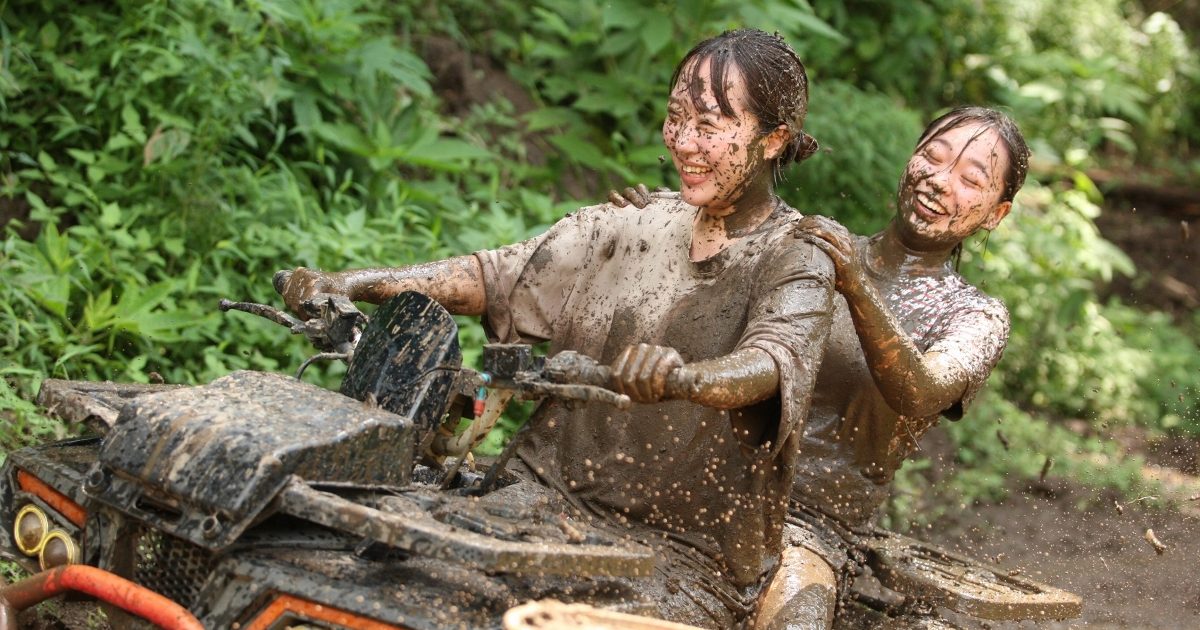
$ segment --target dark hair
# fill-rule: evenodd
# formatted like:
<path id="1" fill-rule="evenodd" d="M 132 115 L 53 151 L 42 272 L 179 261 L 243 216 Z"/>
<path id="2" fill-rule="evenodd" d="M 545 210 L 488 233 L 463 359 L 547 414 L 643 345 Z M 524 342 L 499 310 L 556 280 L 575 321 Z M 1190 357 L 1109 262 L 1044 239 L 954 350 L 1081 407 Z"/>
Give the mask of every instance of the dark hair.
<path id="1" fill-rule="evenodd" d="M 1008 152 L 1008 168 L 1004 175 L 1004 187 L 1000 201 L 1011 202 L 1024 183 L 1028 171 L 1030 151 L 1019 128 L 1013 119 L 1004 113 L 990 108 L 975 106 L 966 106 L 953 109 L 932 121 L 922 133 L 918 141 L 915 151 L 920 151 L 926 144 L 943 133 L 970 124 L 977 124 L 989 129 L 996 131 Z"/>
<path id="2" fill-rule="evenodd" d="M 736 114 L 726 89 L 726 78 L 731 64 L 741 73 L 746 90 L 745 103 L 748 109 L 760 122 L 760 131 L 765 134 L 784 124 L 791 135 L 788 145 L 775 161 L 774 168 L 777 176 L 784 165 L 806 159 L 818 149 L 817 141 L 802 130 L 807 113 L 808 83 L 805 68 L 797 54 L 778 33 L 773 35 L 757 29 L 740 29 L 726 32 L 701 42 L 691 49 L 678 64 L 671 78 L 670 87 L 672 92 L 684 74 L 694 72 L 705 59 L 710 61 L 710 84 L 721 112 L 728 117 Z M 696 107 L 702 107 L 702 82 L 688 80 L 688 95 Z"/>

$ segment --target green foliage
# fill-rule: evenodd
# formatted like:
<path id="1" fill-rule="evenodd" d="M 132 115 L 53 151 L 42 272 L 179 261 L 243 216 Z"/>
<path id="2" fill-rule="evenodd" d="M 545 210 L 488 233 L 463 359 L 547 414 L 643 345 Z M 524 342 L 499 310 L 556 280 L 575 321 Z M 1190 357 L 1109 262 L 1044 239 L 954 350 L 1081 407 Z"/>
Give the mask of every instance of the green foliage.
<path id="1" fill-rule="evenodd" d="M 1145 314 L 1120 304 L 1101 305 L 1094 292 L 1095 283 L 1109 281 L 1114 273 L 1132 274 L 1132 263 L 1116 247 L 1101 238 L 1092 221 L 1100 210 L 1086 193 L 1088 181 L 1080 179 L 1083 189 L 1058 190 L 1031 184 L 1018 196 L 1018 206 L 990 239 L 967 248 L 963 258 L 963 272 L 1008 305 L 1013 322 L 1008 349 L 991 382 L 1010 399 L 1057 417 L 1084 418 L 1101 424 L 1137 424 L 1157 429 L 1166 428 L 1199 433 L 1200 349 L 1162 313 Z"/>
<path id="2" fill-rule="evenodd" d="M 1089 152 L 1106 144 L 1145 160 L 1171 156 L 1185 138 L 1174 135 L 1189 118 L 1186 96 L 1198 77 L 1195 57 L 1177 24 L 1163 12 L 1143 17 L 1128 0 L 1074 0 L 1052 3 L 1024 0 L 986 3 L 989 16 L 1007 21 L 1008 26 L 984 38 L 990 48 L 968 58 L 968 70 L 987 78 L 978 95 L 1010 105 L 1026 126 L 1026 131 L 1043 141 L 1043 150 L 1076 162 L 1086 158 Z"/>
<path id="3" fill-rule="evenodd" d="M 783 34 L 803 55 L 807 47 L 823 40 L 840 41 L 845 38 L 818 18 L 806 3 L 759 0 L 690 0 L 672 3 L 645 3 L 632 1 L 558 0 L 481 2 L 477 0 L 453 0 L 431 8 L 430 25 L 455 36 L 467 47 L 503 61 L 511 76 L 528 89 L 540 107 L 524 116 L 525 129 L 541 134 L 556 152 L 550 159 L 555 170 L 578 173 L 581 168 L 598 178 L 593 191 L 641 180 L 653 187 L 673 179 L 673 171 L 658 158 L 665 154 L 659 135 L 671 72 L 689 48 L 702 39 L 728 29 L 751 25 Z"/>
<path id="4" fill-rule="evenodd" d="M 281 331 L 243 317 L 220 318 L 213 308 L 220 297 L 271 301 L 270 276 L 276 269 L 298 265 L 335 267 L 425 260 L 523 238 L 562 213 L 546 196 L 524 191 L 494 208 L 484 194 L 463 198 L 459 188 L 483 190 L 500 166 L 465 167 L 491 157 L 491 151 L 447 133 L 453 126 L 438 115 L 424 63 L 391 36 L 384 2 L 341 2 L 277 2 L 253 8 L 200 2 L 91 6 L 65 12 L 49 3 L 5 11 L 6 47 L 0 152 L 4 200 L 42 228 L 32 244 L 9 233 L 3 248 L 0 325 L 5 351 L 4 374 L 33 378 L 25 383 L 32 390 L 43 375 L 145 381 L 152 370 L 175 382 L 206 380 L 234 368 L 274 369 L 295 364 L 303 343 L 281 344 Z M 506 215 L 483 230 L 489 212 L 518 204 L 531 209 L 523 215 Z"/>
<path id="5" fill-rule="evenodd" d="M 1069 0 L 1048 3 L 1041 0 L 921 0 L 899 3 L 864 0 L 812 0 L 817 15 L 847 37 L 839 43 L 826 42 L 814 50 L 810 60 L 820 77 L 837 76 L 902 97 L 912 106 L 926 112 L 961 102 L 994 103 L 1008 106 L 1045 155 L 1075 162 L 1088 158 L 1091 150 L 1104 146 L 1113 146 L 1143 161 L 1170 159 L 1182 146 L 1194 145 L 1199 137 L 1194 99 L 1187 98 L 1200 78 L 1195 54 L 1177 23 L 1165 13 L 1143 14 L 1137 4 L 1128 0 Z"/>
<path id="6" fill-rule="evenodd" d="M 65 438 L 74 428 L 68 427 L 59 422 L 48 419 L 41 415 L 32 403 L 20 397 L 4 379 L 0 377 L 0 464 L 2 464 L 8 452 L 27 445 Z"/>
<path id="7" fill-rule="evenodd" d="M 824 42 L 812 52 L 811 63 L 818 80 L 828 77 L 836 77 L 902 98 L 918 111 L 930 111 L 955 101 L 956 84 L 961 78 L 963 59 L 981 44 L 975 39 L 989 2 L 970 0 L 915 0 L 908 2 L 879 2 L 875 0 L 813 0 L 811 4 L 818 15 L 846 37 L 839 42 Z M 1001 17 L 1001 24 L 1009 24 Z"/>
<path id="8" fill-rule="evenodd" d="M 948 511 L 978 502 L 989 502 L 1003 499 L 1018 480 L 1040 480 L 1045 469 L 1047 478 L 1061 477 L 1071 479 L 1087 488 L 1115 490 L 1125 496 L 1152 491 L 1155 484 L 1144 479 L 1141 470 L 1144 463 L 1140 457 L 1128 457 L 1118 445 L 1101 437 L 1080 435 L 1042 417 L 1031 415 L 994 391 L 985 392 L 962 420 L 942 424 L 954 448 L 949 477 L 931 483 L 923 473 L 930 468 L 929 459 L 921 458 L 907 463 L 897 474 L 895 489 L 885 512 L 885 525 L 899 529 L 935 521 Z"/>

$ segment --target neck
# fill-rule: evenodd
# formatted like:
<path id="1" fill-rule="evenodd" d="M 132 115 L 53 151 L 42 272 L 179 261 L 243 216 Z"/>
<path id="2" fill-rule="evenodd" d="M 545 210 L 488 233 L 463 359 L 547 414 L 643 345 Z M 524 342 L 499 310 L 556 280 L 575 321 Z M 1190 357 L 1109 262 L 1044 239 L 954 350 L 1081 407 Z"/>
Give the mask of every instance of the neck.
<path id="1" fill-rule="evenodd" d="M 768 168 L 765 178 L 761 176 L 755 181 L 749 183 L 745 191 L 730 205 L 721 208 L 703 207 L 698 217 L 697 228 L 704 230 L 718 230 L 729 238 L 738 238 L 751 232 L 763 223 L 772 213 L 780 202 L 774 191 Z"/>
<path id="2" fill-rule="evenodd" d="M 931 249 L 918 249 L 906 244 L 894 220 L 871 241 L 867 253 L 868 257 L 867 261 L 873 271 L 888 276 L 932 273 L 940 271 L 945 267 L 953 252 L 954 246 Z"/>

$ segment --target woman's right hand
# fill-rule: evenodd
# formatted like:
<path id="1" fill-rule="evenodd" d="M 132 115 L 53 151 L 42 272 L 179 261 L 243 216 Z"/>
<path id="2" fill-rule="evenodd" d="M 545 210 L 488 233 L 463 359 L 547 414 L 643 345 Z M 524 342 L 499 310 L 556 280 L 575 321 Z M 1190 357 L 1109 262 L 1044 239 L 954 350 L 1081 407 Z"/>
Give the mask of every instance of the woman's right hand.
<path id="1" fill-rule="evenodd" d="M 644 403 L 657 402 L 669 397 L 687 397 L 679 395 L 690 393 L 690 384 L 672 383 L 672 373 L 684 367 L 684 362 L 680 354 L 673 348 L 642 343 L 629 346 L 621 353 L 611 367 L 611 388 L 637 402 Z M 673 391 L 682 387 L 683 391 Z M 674 381 L 679 381 L 678 374 Z"/>
<path id="2" fill-rule="evenodd" d="M 651 193 L 645 184 L 640 183 L 633 187 L 627 187 L 621 192 L 611 189 L 608 195 L 608 200 L 615 205 L 622 208 L 626 207 L 631 204 L 639 209 L 643 209 L 651 202 Z"/>
<path id="3" fill-rule="evenodd" d="M 290 271 L 284 270 L 275 273 L 274 286 L 276 290 L 283 298 L 285 303 L 290 310 L 302 317 L 307 317 L 311 315 L 303 310 L 303 303 L 317 294 L 331 294 L 348 296 L 348 289 L 341 280 L 339 274 L 300 267 Z"/>
<path id="4" fill-rule="evenodd" d="M 853 235 L 843 226 L 835 220 L 820 215 L 809 215 L 803 217 L 797 224 L 797 231 L 810 237 L 810 241 L 830 257 L 834 265 L 836 275 L 835 288 L 844 295 L 854 293 L 866 285 L 867 281 L 865 269 L 858 254 Z"/>

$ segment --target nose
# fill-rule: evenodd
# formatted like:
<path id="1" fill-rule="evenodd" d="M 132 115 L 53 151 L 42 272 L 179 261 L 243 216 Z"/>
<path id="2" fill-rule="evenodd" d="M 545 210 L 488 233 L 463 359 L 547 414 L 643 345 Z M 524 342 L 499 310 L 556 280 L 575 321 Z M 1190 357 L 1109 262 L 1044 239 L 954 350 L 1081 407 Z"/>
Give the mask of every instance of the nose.
<path id="1" fill-rule="evenodd" d="M 684 154 L 695 152 L 698 148 L 696 143 L 697 131 L 696 126 L 690 122 L 686 121 L 675 123 L 668 121 L 664 124 L 663 131 L 664 144 L 675 153 Z"/>
<path id="2" fill-rule="evenodd" d="M 947 167 L 935 169 L 928 175 L 927 180 L 932 188 L 937 192 L 943 192 L 949 189 L 949 179 L 951 175 L 951 169 Z"/>

